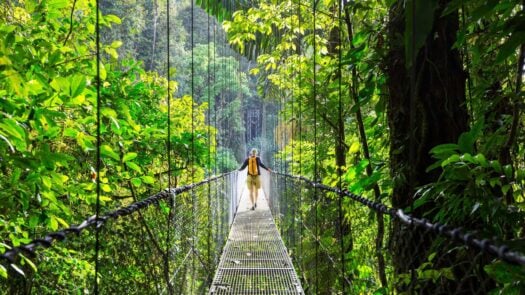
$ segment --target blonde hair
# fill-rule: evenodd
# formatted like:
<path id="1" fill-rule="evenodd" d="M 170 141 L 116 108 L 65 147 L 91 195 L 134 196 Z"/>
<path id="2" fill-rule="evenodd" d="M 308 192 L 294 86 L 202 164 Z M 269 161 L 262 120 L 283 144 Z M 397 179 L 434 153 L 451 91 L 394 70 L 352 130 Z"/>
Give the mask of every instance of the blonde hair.
<path id="1" fill-rule="evenodd" d="M 257 151 L 258 152 L 256 148 L 252 148 L 252 150 L 250 152 L 251 155 L 257 155 Z"/>

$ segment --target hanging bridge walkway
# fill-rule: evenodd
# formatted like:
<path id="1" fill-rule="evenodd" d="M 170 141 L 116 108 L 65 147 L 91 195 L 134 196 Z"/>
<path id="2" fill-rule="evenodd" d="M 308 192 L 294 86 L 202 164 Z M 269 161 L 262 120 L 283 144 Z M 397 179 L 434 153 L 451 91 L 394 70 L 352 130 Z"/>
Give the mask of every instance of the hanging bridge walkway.
<path id="1" fill-rule="evenodd" d="M 214 279 L 209 294 L 303 294 L 302 288 L 289 255 L 277 229 L 265 196 L 259 196 L 256 210 L 250 210 L 251 204 L 246 194 L 241 197 L 239 206 Z"/>

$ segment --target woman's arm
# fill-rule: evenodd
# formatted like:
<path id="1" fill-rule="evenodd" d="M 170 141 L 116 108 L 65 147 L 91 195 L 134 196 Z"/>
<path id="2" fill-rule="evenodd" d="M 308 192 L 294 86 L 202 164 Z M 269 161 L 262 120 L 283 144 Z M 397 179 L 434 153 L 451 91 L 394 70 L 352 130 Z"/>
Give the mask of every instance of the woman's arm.
<path id="1" fill-rule="evenodd" d="M 238 170 L 238 171 L 242 171 L 248 164 L 248 159 L 247 157 L 242 165 Z"/>
<path id="2" fill-rule="evenodd" d="M 270 168 L 266 167 L 262 162 L 259 157 L 257 157 L 257 161 L 260 167 L 262 167 L 267 170 L 267 171 L 272 172 Z"/>

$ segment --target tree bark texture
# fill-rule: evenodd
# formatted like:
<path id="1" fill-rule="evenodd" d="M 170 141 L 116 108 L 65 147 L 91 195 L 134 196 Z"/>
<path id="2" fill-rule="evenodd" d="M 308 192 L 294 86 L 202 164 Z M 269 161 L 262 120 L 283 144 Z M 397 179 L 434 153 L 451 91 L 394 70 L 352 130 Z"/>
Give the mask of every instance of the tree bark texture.
<path id="1" fill-rule="evenodd" d="M 425 172 L 426 168 L 434 162 L 429 153 L 434 146 L 445 143 L 455 143 L 461 133 L 468 129 L 468 115 L 466 107 L 465 86 L 466 76 L 463 70 L 459 52 L 452 47 L 456 40 L 456 34 L 459 28 L 458 13 L 453 13 L 441 18 L 442 11 L 451 0 L 440 0 L 434 15 L 433 27 L 424 44 L 417 54 L 413 69 L 407 69 L 406 65 L 404 36 L 406 11 L 402 0 L 393 4 L 390 10 L 388 27 L 389 51 L 385 61 L 388 77 L 389 103 L 387 112 L 390 130 L 391 145 L 390 149 L 391 175 L 394 182 L 392 205 L 397 208 L 410 208 L 414 200 L 413 194 L 419 186 L 436 181 L 440 171 Z M 427 257 L 432 241 L 432 237 L 412 228 L 408 228 L 394 218 L 392 228 L 390 245 L 393 253 L 393 262 L 396 274 L 406 274 L 420 265 Z M 410 74 L 415 74 L 415 83 L 410 83 Z M 412 214 L 419 215 L 427 208 L 422 208 Z M 412 141 L 414 150 L 412 158 L 409 149 Z M 411 105 L 411 90 L 414 90 L 414 100 Z M 409 120 L 412 111 L 413 121 Z M 411 88 L 411 84 L 415 84 L 415 89 Z"/>

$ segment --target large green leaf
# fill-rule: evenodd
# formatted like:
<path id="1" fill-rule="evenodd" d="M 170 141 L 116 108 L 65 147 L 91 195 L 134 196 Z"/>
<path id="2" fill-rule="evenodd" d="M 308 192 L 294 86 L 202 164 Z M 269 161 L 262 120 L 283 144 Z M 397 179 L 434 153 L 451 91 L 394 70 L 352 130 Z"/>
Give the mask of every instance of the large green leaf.
<path id="1" fill-rule="evenodd" d="M 521 45 L 525 43 L 525 31 L 520 31 L 513 33 L 505 42 L 501 47 L 499 52 L 498 53 L 496 60 L 497 63 L 500 63 L 513 54 L 517 54 L 517 48 L 521 46 Z"/>
<path id="2" fill-rule="evenodd" d="M 120 160 L 120 159 L 119 155 L 115 152 L 113 150 L 110 145 L 102 145 L 100 148 L 100 152 L 102 156 L 104 156 L 109 157 L 118 161 Z"/>
<path id="3" fill-rule="evenodd" d="M 16 148 L 20 151 L 25 151 L 27 146 L 26 139 L 26 134 L 25 129 L 18 125 L 18 123 L 14 119 L 6 118 L 0 124 L 0 131 L 5 137 L 7 142 L 13 143 Z"/>

